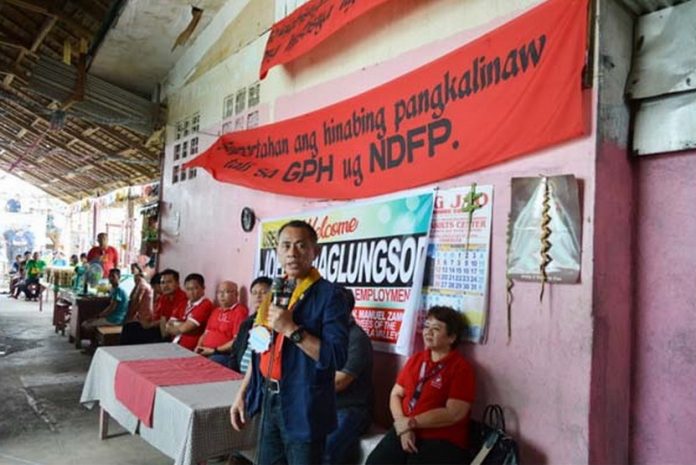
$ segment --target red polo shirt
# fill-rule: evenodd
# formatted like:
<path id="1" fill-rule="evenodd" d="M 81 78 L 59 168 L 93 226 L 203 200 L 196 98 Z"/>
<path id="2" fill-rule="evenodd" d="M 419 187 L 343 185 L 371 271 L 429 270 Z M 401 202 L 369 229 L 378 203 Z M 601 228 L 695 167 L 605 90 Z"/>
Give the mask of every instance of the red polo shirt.
<path id="1" fill-rule="evenodd" d="M 448 355 L 439 362 L 433 362 L 428 349 L 411 357 L 399 374 L 396 382 L 404 388 L 405 394 L 402 401 L 403 412 L 409 416 L 414 416 L 433 409 L 445 407 L 448 399 L 458 399 L 472 404 L 475 396 L 475 373 L 473 367 L 456 350 L 452 350 Z M 446 440 L 462 448 L 468 448 L 469 426 L 469 413 L 461 421 L 450 426 L 437 428 L 428 428 L 416 429 L 416 437 L 423 439 Z M 420 378 L 421 366 L 425 363 L 425 373 L 431 373 L 434 367 L 441 361 L 443 368 L 425 382 L 420 397 L 415 406 L 414 411 L 409 413 L 408 406 Z"/>
<path id="2" fill-rule="evenodd" d="M 242 304 L 238 303 L 229 308 L 218 307 L 213 310 L 208 320 L 202 343 L 203 347 L 216 348 L 234 339 L 238 332 L 241 325 L 248 316 L 248 308 Z"/>
<path id="3" fill-rule="evenodd" d="M 183 313 L 186 307 L 188 300 L 185 292 L 178 287 L 174 292 L 168 295 L 164 294 L 160 295 L 156 303 L 153 313 L 153 320 L 159 320 L 162 316 L 167 320 L 172 317 L 173 314 Z"/>
<path id="4" fill-rule="evenodd" d="M 197 327 L 189 332 L 178 336 L 178 344 L 190 350 L 194 350 L 197 345 L 198 340 L 205 330 L 207 322 L 214 306 L 208 298 L 204 297 L 196 302 L 190 302 L 183 308 L 172 314 L 171 319 L 175 319 L 181 321 L 192 321 Z"/>

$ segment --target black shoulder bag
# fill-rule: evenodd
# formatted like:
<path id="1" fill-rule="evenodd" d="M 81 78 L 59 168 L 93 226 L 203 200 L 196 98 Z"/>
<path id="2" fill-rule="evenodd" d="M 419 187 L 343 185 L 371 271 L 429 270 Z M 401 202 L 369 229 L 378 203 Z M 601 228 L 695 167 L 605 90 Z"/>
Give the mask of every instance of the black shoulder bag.
<path id="1" fill-rule="evenodd" d="M 470 465 L 518 465 L 518 450 L 517 445 L 514 439 L 506 433 L 505 420 L 502 408 L 497 404 L 491 404 L 485 408 L 482 421 L 471 420 L 470 426 L 471 432 L 471 446 L 476 455 Z"/>

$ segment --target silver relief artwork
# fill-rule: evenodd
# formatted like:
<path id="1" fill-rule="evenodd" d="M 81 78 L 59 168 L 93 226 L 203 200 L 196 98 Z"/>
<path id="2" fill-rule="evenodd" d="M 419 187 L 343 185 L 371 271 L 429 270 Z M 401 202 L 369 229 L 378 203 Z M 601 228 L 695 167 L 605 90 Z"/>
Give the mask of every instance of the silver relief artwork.
<path id="1" fill-rule="evenodd" d="M 561 176 L 513 178 L 511 191 L 512 195 L 507 273 L 511 279 L 522 281 L 545 281 L 553 283 L 577 283 L 580 275 L 581 241 L 581 222 L 578 183 L 575 177 L 569 174 Z"/>

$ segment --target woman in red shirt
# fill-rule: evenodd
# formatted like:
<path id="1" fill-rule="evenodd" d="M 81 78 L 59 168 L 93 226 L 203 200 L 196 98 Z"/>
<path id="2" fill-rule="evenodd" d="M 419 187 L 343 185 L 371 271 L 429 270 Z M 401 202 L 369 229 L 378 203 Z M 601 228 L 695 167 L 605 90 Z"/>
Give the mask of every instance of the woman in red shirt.
<path id="1" fill-rule="evenodd" d="M 464 325 L 461 314 L 452 308 L 437 306 L 428 311 L 423 331 L 425 350 L 412 356 L 399 374 L 390 395 L 390 408 L 395 424 L 368 457 L 367 464 L 442 464 L 469 463 L 473 456 L 468 450 L 469 416 L 475 393 L 475 374 L 472 366 L 456 350 Z"/>

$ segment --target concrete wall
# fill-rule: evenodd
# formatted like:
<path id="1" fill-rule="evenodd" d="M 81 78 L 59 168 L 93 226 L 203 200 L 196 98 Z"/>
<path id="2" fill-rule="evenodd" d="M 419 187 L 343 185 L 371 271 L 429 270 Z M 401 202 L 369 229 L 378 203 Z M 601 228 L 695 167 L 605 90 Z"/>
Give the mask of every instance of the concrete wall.
<path id="1" fill-rule="evenodd" d="M 639 158 L 637 162 L 637 248 L 635 256 L 636 274 L 636 304 L 634 358 L 631 462 L 637 464 L 683 464 L 696 463 L 696 442 L 693 437 L 696 423 L 696 403 L 694 394 L 696 383 L 696 320 L 693 316 L 696 305 L 694 264 L 696 260 L 696 186 L 693 179 L 696 174 L 696 151 Z"/>
<path id="2" fill-rule="evenodd" d="M 476 183 L 494 185 L 489 335 L 487 344 L 466 346 L 461 350 L 476 363 L 478 375 L 478 399 L 475 414 L 488 402 L 500 402 L 506 409 L 509 428 L 520 440 L 523 463 L 588 463 L 589 455 L 590 386 L 593 351 L 592 301 L 596 138 L 594 134 L 523 158 L 440 183 L 443 188 Z M 367 90 L 428 62 L 515 17 L 538 2 L 514 0 L 402 0 L 390 2 L 352 24 L 305 57 L 286 67 L 273 68 L 261 86 L 262 122 L 275 121 L 316 109 Z M 243 206 L 251 206 L 261 218 L 325 207 L 326 203 L 263 193 L 217 182 L 201 171 L 196 179 L 172 186 L 169 180 L 172 141 L 170 137 L 165 166 L 162 265 L 176 267 L 183 273 L 202 272 L 209 281 L 208 296 L 212 296 L 212 286 L 222 279 L 234 279 L 244 285 L 251 280 L 257 233 L 243 233 L 238 219 Z M 581 182 L 583 223 L 581 284 L 549 286 L 543 302 L 539 303 L 539 284 L 517 283 L 514 289 L 512 342 L 507 342 L 505 287 L 506 222 L 510 206 L 510 177 L 535 176 L 539 175 L 574 174 Z M 198 110 L 201 114 L 204 142 L 203 147 L 212 142 L 220 125 L 222 98 L 238 86 L 254 82 L 266 36 L 262 36 L 226 57 L 193 82 L 172 89 L 169 95 L 170 123 Z M 387 394 L 404 359 L 391 355 L 377 353 L 375 375 L 378 400 L 378 419 L 387 423 Z M 185 82 L 179 75 L 170 82 Z"/>
<path id="3" fill-rule="evenodd" d="M 595 285 L 593 293 L 595 323 L 590 428 L 590 463 L 683 464 L 696 462 L 696 444 L 692 438 L 696 415 L 693 386 L 696 382 L 696 324 L 690 316 L 696 306 L 691 269 L 696 258 L 696 214 L 691 207 L 696 197 L 693 178 L 696 173 L 696 151 L 634 158 L 629 153 L 630 111 L 624 99 L 625 84 L 631 62 L 634 18 L 613 0 L 601 1 L 599 110 L 595 221 Z"/>

